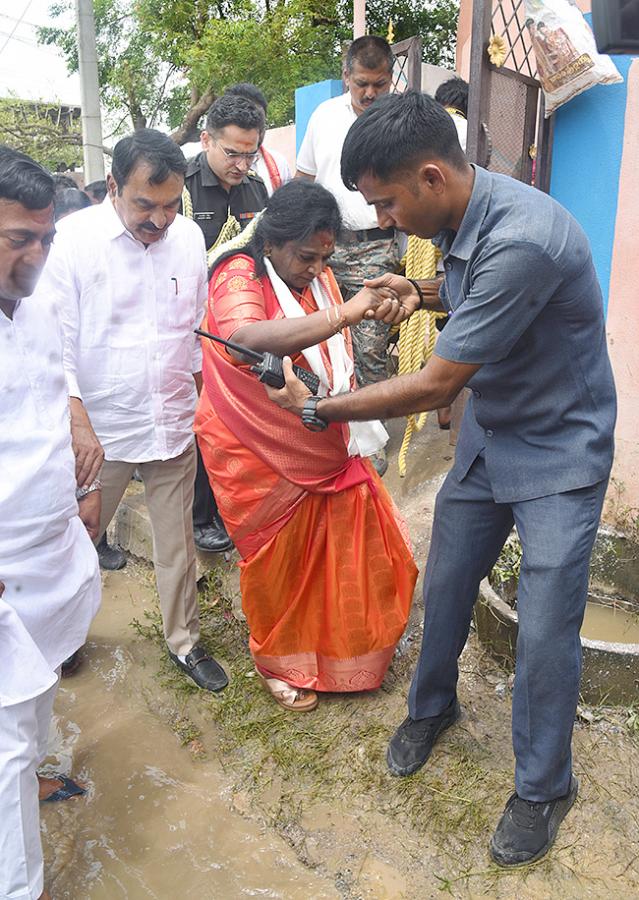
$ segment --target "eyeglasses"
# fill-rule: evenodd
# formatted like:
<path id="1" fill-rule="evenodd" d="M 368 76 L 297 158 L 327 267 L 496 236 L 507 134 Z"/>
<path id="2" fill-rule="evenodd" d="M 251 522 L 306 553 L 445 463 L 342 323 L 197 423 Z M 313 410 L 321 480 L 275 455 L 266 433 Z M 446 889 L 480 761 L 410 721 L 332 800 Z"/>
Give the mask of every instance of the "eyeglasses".
<path id="1" fill-rule="evenodd" d="M 244 161 L 250 164 L 258 158 L 259 154 L 259 149 L 254 152 L 243 152 L 230 150 L 222 146 L 216 139 L 212 138 L 213 142 L 218 146 L 229 160 L 234 161 Z"/>

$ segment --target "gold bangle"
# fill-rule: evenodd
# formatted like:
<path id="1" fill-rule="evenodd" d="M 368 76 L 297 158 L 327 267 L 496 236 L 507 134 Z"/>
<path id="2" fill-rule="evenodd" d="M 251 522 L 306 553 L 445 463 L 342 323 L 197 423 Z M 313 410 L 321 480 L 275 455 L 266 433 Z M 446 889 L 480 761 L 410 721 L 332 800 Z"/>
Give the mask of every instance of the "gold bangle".
<path id="1" fill-rule="evenodd" d="M 333 307 L 336 313 L 336 317 L 334 321 L 330 322 L 334 334 L 341 333 L 343 329 L 349 325 L 348 320 L 338 307 Z"/>

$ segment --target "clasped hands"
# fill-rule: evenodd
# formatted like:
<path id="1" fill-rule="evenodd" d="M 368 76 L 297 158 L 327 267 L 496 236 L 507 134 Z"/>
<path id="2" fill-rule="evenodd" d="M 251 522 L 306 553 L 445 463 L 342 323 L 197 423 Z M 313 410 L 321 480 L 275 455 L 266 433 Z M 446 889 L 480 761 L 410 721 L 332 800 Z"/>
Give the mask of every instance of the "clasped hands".
<path id="1" fill-rule="evenodd" d="M 420 298 L 412 283 L 400 275 L 386 274 L 377 278 L 365 280 L 363 288 L 345 304 L 345 311 L 353 309 L 359 322 L 363 319 L 381 321 L 390 325 L 397 325 L 402 323 L 419 307 Z"/>

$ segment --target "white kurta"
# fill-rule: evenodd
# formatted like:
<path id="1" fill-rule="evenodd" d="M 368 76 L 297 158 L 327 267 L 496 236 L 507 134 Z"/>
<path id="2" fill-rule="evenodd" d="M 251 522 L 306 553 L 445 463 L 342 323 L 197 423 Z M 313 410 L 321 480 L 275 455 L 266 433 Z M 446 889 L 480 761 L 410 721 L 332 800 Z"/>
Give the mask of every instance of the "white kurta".
<path id="1" fill-rule="evenodd" d="M 75 494 L 75 463 L 71 445 L 68 392 L 62 362 L 62 341 L 60 325 L 52 304 L 41 297 L 22 299 L 15 310 L 13 321 L 0 312 L 0 580 L 6 584 L 0 603 L 0 706 L 10 706 L 37 696 L 55 684 L 57 666 L 83 644 L 100 600 L 100 580 L 96 552 L 80 519 Z"/>
<path id="2" fill-rule="evenodd" d="M 208 289 L 205 247 L 201 229 L 192 221 L 178 214 L 162 239 L 146 247 L 127 231 L 108 196 L 103 203 L 71 214 L 57 224 L 58 231 L 36 293 L 38 297 L 50 297 L 59 309 L 65 338 L 64 361 L 71 395 L 81 398 L 108 461 L 139 462 L 172 459 L 182 454 L 193 441 L 193 422 L 197 398 L 193 374 L 201 371 L 201 347 L 193 329 L 202 322 Z"/>

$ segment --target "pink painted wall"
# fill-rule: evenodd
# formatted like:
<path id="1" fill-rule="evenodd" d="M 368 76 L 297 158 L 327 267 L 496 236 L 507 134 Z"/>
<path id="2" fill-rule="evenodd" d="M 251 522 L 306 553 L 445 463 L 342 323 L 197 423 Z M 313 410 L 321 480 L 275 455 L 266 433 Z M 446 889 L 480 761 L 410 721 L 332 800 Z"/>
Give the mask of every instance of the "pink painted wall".
<path id="1" fill-rule="evenodd" d="M 635 59 L 631 65 L 627 78 L 627 99 L 623 150 L 619 182 L 618 199 L 607 322 L 610 352 L 618 391 L 619 413 L 616 434 L 616 448 L 612 487 L 609 491 L 608 511 L 611 516 L 623 514 L 626 507 L 633 508 L 635 516 L 639 509 L 639 253 L 637 243 L 639 232 L 639 92 L 639 60 Z"/>
<path id="2" fill-rule="evenodd" d="M 264 142 L 267 149 L 276 150 L 284 155 L 294 175 L 295 170 L 296 148 L 296 135 L 295 124 L 276 128 L 267 129 Z"/>

